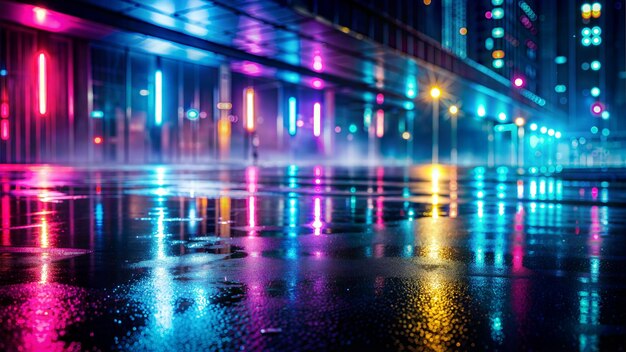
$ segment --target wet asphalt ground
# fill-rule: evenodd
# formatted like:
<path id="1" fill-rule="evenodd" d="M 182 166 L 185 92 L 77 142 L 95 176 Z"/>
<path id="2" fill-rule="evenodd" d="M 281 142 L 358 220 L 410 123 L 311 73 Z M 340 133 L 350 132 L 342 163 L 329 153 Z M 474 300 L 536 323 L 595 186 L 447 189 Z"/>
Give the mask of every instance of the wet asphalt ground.
<path id="1" fill-rule="evenodd" d="M 319 166 L 183 168 L 163 166 L 91 169 L 47 166 L 5 166 L 0 169 L 1 192 L 0 197 L 0 351 L 130 350 L 134 351 L 233 350 L 345 350 L 370 351 L 397 350 L 534 350 L 567 351 L 624 350 L 626 346 L 626 183 L 610 172 L 592 174 L 563 173 L 552 176 L 520 175 L 514 169 L 452 168 L 427 166 L 350 168 Z"/>

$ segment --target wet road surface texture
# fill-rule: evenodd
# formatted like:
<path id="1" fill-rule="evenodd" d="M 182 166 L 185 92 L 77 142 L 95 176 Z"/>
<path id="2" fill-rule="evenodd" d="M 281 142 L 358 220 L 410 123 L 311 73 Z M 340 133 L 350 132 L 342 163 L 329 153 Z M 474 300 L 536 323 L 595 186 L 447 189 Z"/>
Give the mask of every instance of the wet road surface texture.
<path id="1" fill-rule="evenodd" d="M 597 181 L 577 180 L 565 173 L 550 177 L 516 174 L 512 169 L 401 167 L 346 168 L 328 167 L 229 167 L 192 170 L 162 166 L 95 170 L 63 167 L 6 166 L 1 169 L 0 298 L 0 350 L 50 351 L 69 350 L 454 350 L 620 350 L 626 347 L 626 184 L 601 173 Z"/>

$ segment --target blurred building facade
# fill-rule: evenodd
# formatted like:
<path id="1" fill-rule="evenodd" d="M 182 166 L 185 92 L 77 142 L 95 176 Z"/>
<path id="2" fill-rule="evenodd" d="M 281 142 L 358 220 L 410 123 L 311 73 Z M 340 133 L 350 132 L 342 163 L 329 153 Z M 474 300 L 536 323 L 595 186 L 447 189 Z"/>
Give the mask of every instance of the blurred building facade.
<path id="1" fill-rule="evenodd" d="M 484 163 L 489 148 L 507 150 L 500 162 L 513 163 L 523 146 L 515 143 L 513 122 L 521 120 L 562 131 L 587 102 L 580 87 L 598 85 L 607 112 L 624 105 L 622 80 L 604 78 L 591 82 L 601 70 L 579 71 L 583 61 L 590 62 L 592 51 L 571 56 L 572 43 L 558 38 L 572 34 L 563 28 L 581 30 L 582 23 L 561 26 L 563 6 L 580 9 L 568 2 L 433 0 L 360 1 L 294 0 L 213 2 L 162 1 L 140 4 L 130 0 L 94 1 L 46 1 L 42 3 L 0 0 L 0 87 L 2 91 L 2 160 L 12 162 L 73 161 L 150 162 L 184 162 L 245 157 L 251 135 L 259 135 L 261 155 L 303 154 L 379 156 L 426 161 L 429 155 L 433 101 L 427 94 L 433 85 L 443 88 L 440 139 L 442 151 L 451 148 L 451 126 L 445 108 L 455 103 L 460 106 L 459 134 L 474 137 L 459 140 L 462 159 L 469 163 Z M 623 65 L 623 58 L 603 57 L 602 69 Z M 620 39 L 606 36 L 602 45 Z M 492 135 L 497 124 L 504 133 Z M 558 147 L 541 152 L 554 154 Z M 472 143 L 478 137 L 486 143 Z M 245 95 L 252 87 L 254 95 Z"/>

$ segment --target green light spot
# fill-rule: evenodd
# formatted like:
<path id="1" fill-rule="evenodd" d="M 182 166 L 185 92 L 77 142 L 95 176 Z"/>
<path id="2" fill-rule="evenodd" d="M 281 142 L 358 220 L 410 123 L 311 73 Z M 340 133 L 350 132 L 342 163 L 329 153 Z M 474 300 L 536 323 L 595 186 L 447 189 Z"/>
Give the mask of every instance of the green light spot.
<path id="1" fill-rule="evenodd" d="M 492 11 L 492 18 L 497 20 L 498 19 L 502 19 L 504 16 L 504 10 L 501 8 L 494 8 Z"/>
<path id="2" fill-rule="evenodd" d="M 91 117 L 94 118 L 100 119 L 104 117 L 104 115 L 103 111 L 97 110 L 95 110 L 91 112 Z"/>
<path id="3" fill-rule="evenodd" d="M 590 91 L 590 92 L 593 97 L 597 97 L 601 94 L 601 90 L 597 87 L 593 87 Z"/>
<path id="4" fill-rule="evenodd" d="M 601 69 L 601 63 L 597 60 L 595 60 L 590 63 L 590 68 L 595 71 L 597 71 Z"/>
<path id="5" fill-rule="evenodd" d="M 199 112 L 195 109 L 189 109 L 186 114 L 188 119 L 191 120 L 197 120 L 199 116 Z"/>

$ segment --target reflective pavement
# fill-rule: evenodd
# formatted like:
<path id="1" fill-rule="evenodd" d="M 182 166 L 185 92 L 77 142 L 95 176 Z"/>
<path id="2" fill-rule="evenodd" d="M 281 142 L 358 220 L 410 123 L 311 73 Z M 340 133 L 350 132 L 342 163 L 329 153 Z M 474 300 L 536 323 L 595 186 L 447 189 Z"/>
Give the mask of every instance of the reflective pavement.
<path id="1" fill-rule="evenodd" d="M 361 350 L 613 350 L 626 348 L 626 182 L 612 181 L 609 172 L 596 181 L 574 179 L 577 175 L 519 176 L 513 169 L 455 169 L 428 166 L 347 168 L 322 166 L 251 167 L 219 166 L 210 169 L 157 166 L 152 167 L 93 169 L 45 166 L 3 166 L 0 170 L 1 192 L 0 273 L 0 350 L 58 351 L 63 350 Z"/>

